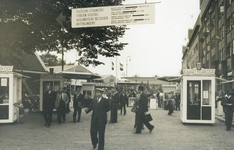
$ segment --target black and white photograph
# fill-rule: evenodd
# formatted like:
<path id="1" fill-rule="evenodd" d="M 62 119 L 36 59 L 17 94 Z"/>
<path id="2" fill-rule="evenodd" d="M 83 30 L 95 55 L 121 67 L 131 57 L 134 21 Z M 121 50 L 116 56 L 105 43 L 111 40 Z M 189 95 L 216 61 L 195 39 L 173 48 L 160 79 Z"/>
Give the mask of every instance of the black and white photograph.
<path id="1" fill-rule="evenodd" d="M 234 121 L 233 117 L 234 109 L 234 0 L 0 0 L 0 150 L 234 150 Z"/>

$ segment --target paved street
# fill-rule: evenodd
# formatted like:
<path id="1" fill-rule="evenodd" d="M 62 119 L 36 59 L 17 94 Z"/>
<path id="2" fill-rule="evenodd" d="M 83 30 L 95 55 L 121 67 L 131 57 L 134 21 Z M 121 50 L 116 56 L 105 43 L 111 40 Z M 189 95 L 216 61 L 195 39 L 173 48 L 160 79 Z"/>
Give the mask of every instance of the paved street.
<path id="1" fill-rule="evenodd" d="M 225 131 L 225 124 L 217 119 L 215 125 L 182 124 L 180 120 L 180 115 L 178 111 L 175 111 L 172 116 L 168 116 L 166 111 L 161 109 L 155 110 L 150 110 L 154 120 L 151 123 L 156 127 L 150 134 L 147 129 L 143 129 L 142 134 L 133 134 L 134 117 L 134 113 L 130 112 L 130 108 L 127 108 L 127 115 L 118 115 L 118 124 L 107 124 L 105 142 L 105 150 L 156 150 L 164 150 L 166 149 L 171 150 L 175 149 L 184 150 L 226 150 L 227 149 L 234 150 L 234 128 L 230 132 Z M 0 149 L 3 150 L 76 150 L 91 150 L 92 148 L 89 131 L 90 125 L 90 118 L 91 114 L 85 114 L 83 110 L 81 121 L 80 123 L 72 123 L 72 112 L 67 115 L 67 122 L 62 124 L 57 124 L 55 114 L 53 117 L 53 122 L 50 128 L 45 127 L 43 118 L 41 113 L 26 113 L 25 118 L 25 124 L 0 124 Z"/>

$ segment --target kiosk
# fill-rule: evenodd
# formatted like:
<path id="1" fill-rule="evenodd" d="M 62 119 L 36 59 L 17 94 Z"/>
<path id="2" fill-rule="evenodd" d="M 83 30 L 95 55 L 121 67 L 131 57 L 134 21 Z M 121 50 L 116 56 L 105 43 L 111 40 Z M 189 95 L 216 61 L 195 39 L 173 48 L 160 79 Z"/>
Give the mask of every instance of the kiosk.
<path id="1" fill-rule="evenodd" d="M 95 92 L 96 84 L 91 82 L 86 82 L 88 83 L 82 83 L 82 88 L 81 93 L 83 93 L 84 97 L 83 103 L 83 107 L 88 107 L 90 103 L 95 96 Z"/>
<path id="2" fill-rule="evenodd" d="M 181 81 L 181 99 L 180 108 L 181 112 L 180 117 L 181 115 L 181 121 L 184 123 L 202 123 L 211 124 L 215 123 L 215 69 L 203 69 L 199 70 L 195 69 L 183 69 L 183 75 Z"/>
<path id="3" fill-rule="evenodd" d="M 13 72 L 13 66 L 0 66 L 0 123 L 12 123 L 16 121 L 18 119 L 19 115 L 19 108 L 14 106 L 13 104 L 17 102 L 21 99 L 22 99 L 22 75 L 17 73 Z"/>

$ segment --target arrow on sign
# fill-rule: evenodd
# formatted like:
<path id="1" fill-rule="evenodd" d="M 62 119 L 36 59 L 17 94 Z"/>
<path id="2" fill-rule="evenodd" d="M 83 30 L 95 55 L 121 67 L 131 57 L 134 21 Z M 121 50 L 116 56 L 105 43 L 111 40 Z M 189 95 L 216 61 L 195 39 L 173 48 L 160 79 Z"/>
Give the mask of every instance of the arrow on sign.
<path id="1" fill-rule="evenodd" d="M 63 22 L 67 21 L 66 20 L 66 16 L 62 14 L 64 13 L 62 11 L 56 19 L 56 20 L 64 29 Z"/>

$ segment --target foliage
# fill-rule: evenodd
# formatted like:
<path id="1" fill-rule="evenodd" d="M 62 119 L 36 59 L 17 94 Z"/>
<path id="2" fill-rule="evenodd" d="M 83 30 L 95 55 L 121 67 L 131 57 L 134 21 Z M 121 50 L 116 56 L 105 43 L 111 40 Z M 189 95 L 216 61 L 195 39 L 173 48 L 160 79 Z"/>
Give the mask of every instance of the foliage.
<path id="1" fill-rule="evenodd" d="M 113 26 L 86 28 L 71 28 L 71 8 L 78 8 L 102 6 L 121 5 L 123 0 L 0 0 L 0 45 L 2 50 L 15 52 L 16 51 L 24 51 L 31 54 L 35 51 L 47 51 L 45 52 L 55 51 L 59 53 L 65 52 L 72 49 L 76 49 L 81 55 L 79 63 L 87 65 L 92 64 L 96 65 L 103 64 L 103 62 L 98 61 L 97 56 L 100 55 L 108 57 L 112 57 L 119 55 L 119 51 L 123 49 L 126 44 L 118 41 L 123 36 L 127 28 L 124 26 Z M 66 16 L 66 20 L 63 24 L 64 28 L 61 27 L 55 19 L 59 16 L 60 13 Z"/>
<path id="2" fill-rule="evenodd" d="M 55 55 L 49 54 L 51 53 L 48 53 L 40 55 L 41 58 L 45 64 L 48 64 L 48 66 L 53 66 L 62 65 L 62 59 L 59 58 Z M 66 61 L 64 61 L 63 63 L 65 66 L 66 62 Z"/>

